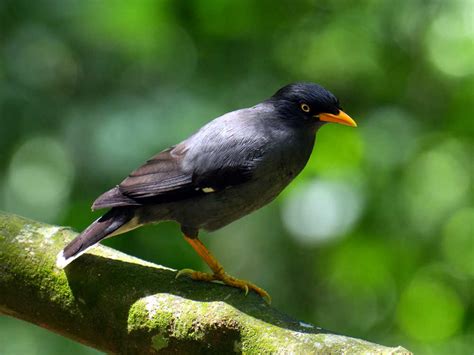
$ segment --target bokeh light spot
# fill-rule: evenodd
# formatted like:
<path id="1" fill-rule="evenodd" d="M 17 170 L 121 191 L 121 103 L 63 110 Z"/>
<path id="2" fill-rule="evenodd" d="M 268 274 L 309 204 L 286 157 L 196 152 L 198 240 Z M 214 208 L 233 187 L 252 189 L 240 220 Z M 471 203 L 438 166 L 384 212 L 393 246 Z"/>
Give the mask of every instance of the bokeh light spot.
<path id="1" fill-rule="evenodd" d="M 303 184 L 296 190 L 286 198 L 282 211 L 284 224 L 294 238 L 300 242 L 306 244 L 319 244 L 343 235 L 351 228 L 358 219 L 361 213 L 363 203 L 361 194 L 356 187 L 342 182 L 331 182 L 319 180 Z"/>
<path id="2" fill-rule="evenodd" d="M 416 146 L 417 140 L 417 132 L 416 119 L 405 112 L 397 108 L 383 108 L 377 110 L 369 115 L 364 123 L 362 132 L 365 142 L 366 159 L 372 164 L 377 167 L 383 169 L 393 168 L 405 162 L 413 152 Z"/>
<path id="3" fill-rule="evenodd" d="M 426 233 L 432 232 L 434 227 L 438 226 L 440 221 L 450 212 L 465 201 L 469 190 L 469 175 L 465 168 L 468 158 L 461 144 L 453 140 L 445 142 L 440 141 L 435 148 L 422 154 L 409 165 L 405 179 L 405 185 L 403 189 L 404 204 L 409 217 L 419 231 Z"/>
<path id="4" fill-rule="evenodd" d="M 449 219 L 444 227 L 443 234 L 443 239 L 442 246 L 444 255 L 451 265 L 452 265 L 460 272 L 465 274 L 469 277 L 474 278 L 474 208 L 465 208 L 457 212 Z"/>
<path id="5" fill-rule="evenodd" d="M 317 26 L 312 21 L 308 27 L 298 27 L 290 34 L 279 39 L 276 49 L 276 58 L 285 69 L 302 78 L 316 78 L 320 81 L 330 82 L 336 80 L 336 77 L 343 77 L 347 80 L 368 72 L 377 73 L 379 69 L 374 41 L 370 39 L 371 33 L 366 24 L 358 23 L 353 21 L 353 16 L 366 16 L 366 14 L 359 12 L 359 8 L 355 7 L 351 9 L 354 13 L 338 13 L 333 22 L 328 23 L 323 26 Z M 304 55 L 295 55 L 295 53 L 304 53 Z M 350 28 L 345 25 L 351 23 Z M 351 55 L 343 55 L 348 52 Z"/>
<path id="6" fill-rule="evenodd" d="M 74 170 L 69 155 L 61 143 L 49 137 L 35 137 L 23 143 L 13 155 L 7 174 L 4 190 L 4 205 L 7 210 L 37 219 L 52 222 L 57 218 L 68 199 L 74 175 Z"/>
<path id="7" fill-rule="evenodd" d="M 428 34 L 427 43 L 429 57 L 434 65 L 440 70 L 446 74 L 454 76 L 466 76 L 474 73 L 474 32 L 473 19 L 474 9 L 472 1 L 459 1 L 447 2 L 442 5 L 447 8 L 432 24 Z"/>
<path id="8" fill-rule="evenodd" d="M 447 286 L 439 282 L 423 278 L 416 278 L 402 294 L 398 307 L 397 315 L 400 328 L 409 336 L 416 340 L 426 342 L 440 341 L 448 338 L 455 334 L 460 327 L 462 322 L 464 312 L 462 303 L 456 292 Z"/>

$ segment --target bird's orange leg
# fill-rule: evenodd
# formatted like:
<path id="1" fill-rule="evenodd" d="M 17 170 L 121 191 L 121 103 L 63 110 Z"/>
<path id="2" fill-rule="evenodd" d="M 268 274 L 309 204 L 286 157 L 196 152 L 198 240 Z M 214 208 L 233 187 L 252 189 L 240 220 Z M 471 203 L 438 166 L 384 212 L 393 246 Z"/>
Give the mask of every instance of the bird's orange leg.
<path id="1" fill-rule="evenodd" d="M 271 302 L 271 298 L 267 292 L 261 288 L 248 281 L 235 278 L 229 275 L 225 272 L 223 267 L 205 246 L 197 237 L 192 238 L 184 235 L 185 239 L 206 263 L 214 273 L 211 274 L 189 269 L 184 269 L 178 272 L 176 278 L 184 274 L 195 280 L 208 281 L 220 281 L 227 285 L 240 288 L 247 294 L 250 289 L 262 296 L 269 304 Z"/>

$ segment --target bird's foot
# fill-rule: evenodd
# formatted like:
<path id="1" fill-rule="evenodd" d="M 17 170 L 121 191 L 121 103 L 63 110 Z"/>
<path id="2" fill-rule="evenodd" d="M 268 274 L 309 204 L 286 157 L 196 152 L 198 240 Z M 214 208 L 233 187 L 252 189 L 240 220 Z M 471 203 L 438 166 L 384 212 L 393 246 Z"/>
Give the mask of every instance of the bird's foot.
<path id="1" fill-rule="evenodd" d="M 190 269 L 182 269 L 177 273 L 176 278 L 185 275 L 195 280 L 204 281 L 219 281 L 227 285 L 238 288 L 242 289 L 245 293 L 246 296 L 250 289 L 258 294 L 269 304 L 271 303 L 271 298 L 269 294 L 263 289 L 248 281 L 235 278 L 222 271 L 213 274 L 197 271 Z"/>

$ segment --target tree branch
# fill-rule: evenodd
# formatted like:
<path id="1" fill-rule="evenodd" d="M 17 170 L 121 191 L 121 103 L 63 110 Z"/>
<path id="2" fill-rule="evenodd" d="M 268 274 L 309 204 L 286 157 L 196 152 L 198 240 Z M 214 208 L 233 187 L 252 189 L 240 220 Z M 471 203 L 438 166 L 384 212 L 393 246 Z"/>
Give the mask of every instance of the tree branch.
<path id="1" fill-rule="evenodd" d="M 95 248 L 75 261 L 63 271 L 55 267 L 55 255 L 77 234 L 67 228 L 52 226 L 0 212 L 0 313 L 28 321 L 100 350 L 111 353 L 134 353 L 147 354 L 175 352 L 184 353 L 205 351 L 219 353 L 236 352 L 257 353 L 281 352 L 306 353 L 353 353 L 358 352 L 404 354 L 410 353 L 401 347 L 390 348 L 353 338 L 328 333 L 317 327 L 294 320 L 267 305 L 260 297 L 252 293 L 245 297 L 241 291 L 223 285 L 198 282 L 185 278 L 176 280 L 174 270 L 140 260 L 103 246 Z"/>

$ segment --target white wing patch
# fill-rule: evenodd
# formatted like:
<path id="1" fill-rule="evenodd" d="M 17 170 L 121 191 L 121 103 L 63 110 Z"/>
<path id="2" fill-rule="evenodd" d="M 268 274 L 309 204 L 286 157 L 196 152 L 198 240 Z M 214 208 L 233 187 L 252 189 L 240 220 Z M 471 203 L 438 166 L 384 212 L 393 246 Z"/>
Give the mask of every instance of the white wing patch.
<path id="1" fill-rule="evenodd" d="M 204 187 L 206 188 L 202 188 L 202 191 L 205 193 L 211 193 L 216 191 L 212 188 L 210 187 Z"/>

